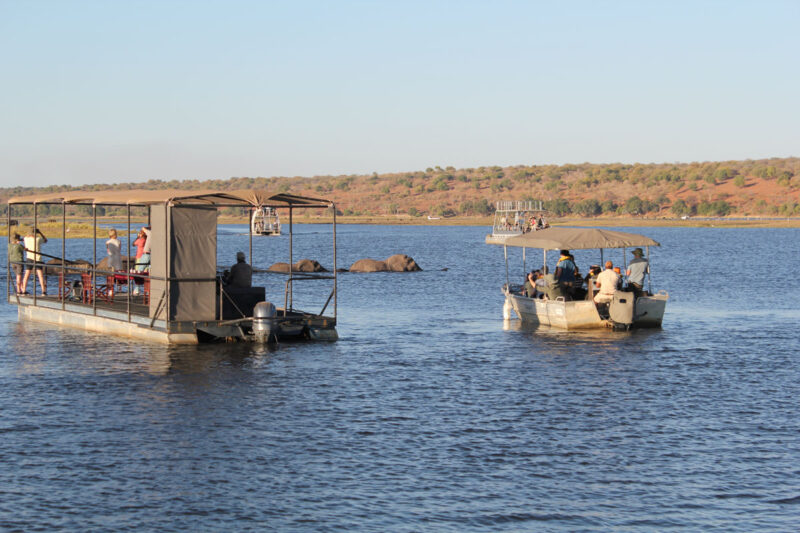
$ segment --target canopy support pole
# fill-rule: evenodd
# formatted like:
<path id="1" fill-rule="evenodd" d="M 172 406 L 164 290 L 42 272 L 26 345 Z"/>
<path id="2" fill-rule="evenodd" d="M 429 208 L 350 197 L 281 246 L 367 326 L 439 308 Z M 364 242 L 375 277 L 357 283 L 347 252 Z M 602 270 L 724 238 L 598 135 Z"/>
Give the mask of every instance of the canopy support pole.
<path id="1" fill-rule="evenodd" d="M 289 302 L 288 304 L 289 308 L 293 308 L 293 209 L 290 205 L 289 210 L 290 233 L 289 252 Z M 285 309 L 286 314 L 287 309 Z"/>
<path id="2" fill-rule="evenodd" d="M 334 280 L 334 319 L 337 319 L 338 305 L 338 279 L 337 256 L 336 229 L 336 207 L 334 203 L 330 203 L 333 211 L 333 258 Z"/>
<path id="3" fill-rule="evenodd" d="M 11 273 L 12 268 L 10 261 L 7 261 L 7 301 L 10 301 Z M 10 202 L 7 206 L 7 224 L 8 242 L 11 242 L 11 206 Z M 14 277 L 15 296 L 18 298 L 18 288 L 16 274 Z M 15 240 L 15 244 L 19 243 Z"/>
<path id="4" fill-rule="evenodd" d="M 128 203 L 126 207 L 127 223 L 127 265 L 126 263 L 128 274 L 126 278 L 127 282 L 127 298 L 126 302 L 128 323 L 131 321 L 131 280 L 130 276 L 131 266 L 130 262 L 131 252 L 131 207 Z"/>
<path id="5" fill-rule="evenodd" d="M 34 244 L 33 248 L 34 254 L 32 254 L 35 258 L 38 254 L 36 253 L 38 244 L 37 235 L 38 223 L 37 212 L 38 204 L 34 203 L 33 205 L 34 209 L 33 235 L 34 239 L 33 240 Z M 36 290 L 37 274 L 36 269 L 37 265 L 36 264 L 41 257 L 39 257 L 33 261 L 33 271 L 32 275 L 34 279 L 33 286 L 33 302 L 35 307 L 37 301 Z"/>
<path id="6" fill-rule="evenodd" d="M 508 255 L 507 250 L 507 246 L 505 245 L 503 246 L 505 263 L 506 275 L 506 284 L 508 290 L 509 278 Z"/>
<path id="7" fill-rule="evenodd" d="M 646 252 L 648 264 L 647 266 L 648 286 L 648 292 L 652 294 L 652 284 L 650 271 L 649 254 L 649 250 L 650 250 L 649 246 L 650 245 L 646 246 Z"/>
<path id="8" fill-rule="evenodd" d="M 252 206 L 249 209 L 249 219 L 250 223 L 248 224 L 249 230 L 249 249 L 248 253 L 249 263 L 252 271 L 253 261 L 253 218 L 254 212 Z"/>
<path id="9" fill-rule="evenodd" d="M 543 248 L 543 260 L 542 271 L 543 275 L 548 273 L 547 262 L 547 250 Z"/>
<path id="10" fill-rule="evenodd" d="M 170 296 L 171 282 L 170 280 L 172 275 L 170 267 L 171 263 L 170 259 L 170 253 L 171 227 L 170 220 L 171 208 L 169 202 L 164 202 L 165 221 L 164 260 L 165 284 L 165 292 L 162 296 L 162 300 L 166 301 L 165 316 L 165 324 L 166 332 L 170 333 L 171 307 L 171 300 Z"/>
<path id="11" fill-rule="evenodd" d="M 602 248 L 600 248 L 600 258 L 601 256 L 600 263 L 600 268 L 603 269 L 605 268 L 604 259 L 604 249 Z"/>
<path id="12" fill-rule="evenodd" d="M 66 310 L 65 309 L 67 295 L 66 290 L 66 272 L 65 267 L 66 263 L 65 254 L 66 230 L 66 209 L 67 205 L 62 199 L 62 240 L 61 263 L 61 275 L 59 280 L 60 286 L 57 294 L 61 294 L 62 311 Z"/>
<path id="13" fill-rule="evenodd" d="M 522 252 L 523 266 L 523 273 L 524 275 L 527 271 L 526 266 L 526 249 L 524 246 Z"/>
<path id="14" fill-rule="evenodd" d="M 97 251 L 96 247 L 97 243 L 97 206 L 93 202 L 92 206 L 93 218 L 93 253 L 92 278 L 92 285 L 91 289 L 93 314 L 97 315 L 96 279 L 97 257 Z"/>
<path id="15" fill-rule="evenodd" d="M 626 250 L 625 246 L 624 248 L 623 246 L 623 267 L 621 271 L 622 275 L 626 275 L 627 269 Z"/>

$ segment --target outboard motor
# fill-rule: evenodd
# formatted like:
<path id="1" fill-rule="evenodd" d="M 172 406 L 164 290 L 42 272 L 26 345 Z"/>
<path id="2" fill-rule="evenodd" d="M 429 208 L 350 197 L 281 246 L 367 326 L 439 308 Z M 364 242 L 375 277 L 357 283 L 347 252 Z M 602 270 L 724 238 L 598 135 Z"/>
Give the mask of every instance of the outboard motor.
<path id="1" fill-rule="evenodd" d="M 258 342 L 265 343 L 269 342 L 274 335 L 277 341 L 277 313 L 275 305 L 269 302 L 263 301 L 256 304 L 254 308 L 252 329 L 255 337 Z"/>
<path id="2" fill-rule="evenodd" d="M 619 324 L 628 328 L 633 324 L 635 296 L 633 292 L 626 292 L 616 291 L 614 295 L 609 307 L 609 317 L 615 324 Z"/>

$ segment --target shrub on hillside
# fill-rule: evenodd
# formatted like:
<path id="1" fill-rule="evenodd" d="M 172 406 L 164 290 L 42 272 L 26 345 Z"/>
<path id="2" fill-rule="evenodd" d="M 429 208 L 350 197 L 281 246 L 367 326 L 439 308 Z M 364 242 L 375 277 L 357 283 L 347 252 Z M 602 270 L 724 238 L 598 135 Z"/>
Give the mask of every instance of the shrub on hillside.
<path id="1" fill-rule="evenodd" d="M 563 216 L 568 214 L 572 211 L 569 203 L 566 199 L 558 199 L 546 201 L 544 206 L 546 210 L 558 216 Z"/>
<path id="2" fill-rule="evenodd" d="M 682 199 L 678 199 L 672 204 L 671 209 L 672 213 L 678 216 L 682 216 L 691 215 L 694 210 L 694 206 L 689 205 Z"/>
<path id="3" fill-rule="evenodd" d="M 596 216 L 602 213 L 602 208 L 599 202 L 595 199 L 588 199 L 583 201 L 579 202 L 574 205 L 572 210 L 576 213 L 585 216 Z"/>
<path id="4" fill-rule="evenodd" d="M 724 199 L 712 202 L 704 201 L 697 206 L 697 213 L 702 216 L 727 216 L 731 211 L 731 207 Z"/>

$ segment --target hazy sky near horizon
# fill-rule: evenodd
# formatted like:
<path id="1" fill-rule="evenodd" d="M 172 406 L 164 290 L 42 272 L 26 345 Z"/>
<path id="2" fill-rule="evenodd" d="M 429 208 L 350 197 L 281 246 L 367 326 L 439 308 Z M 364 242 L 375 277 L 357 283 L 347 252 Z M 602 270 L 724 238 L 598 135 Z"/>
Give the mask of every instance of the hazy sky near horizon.
<path id="1" fill-rule="evenodd" d="M 0 0 L 0 41 L 2 117 L 0 124 L 0 186 L 101 183 L 131 181 L 414 171 L 434 165 L 464 167 L 519 164 L 695 161 L 800 156 L 800 1 L 543 2 L 507 1 L 169 1 L 46 1 Z"/>

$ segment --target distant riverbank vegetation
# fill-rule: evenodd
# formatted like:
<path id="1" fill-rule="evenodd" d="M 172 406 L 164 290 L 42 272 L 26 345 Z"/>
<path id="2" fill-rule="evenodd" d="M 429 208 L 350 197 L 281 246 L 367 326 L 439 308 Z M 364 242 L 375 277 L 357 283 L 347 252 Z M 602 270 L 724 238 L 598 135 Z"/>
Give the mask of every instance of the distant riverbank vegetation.
<path id="1" fill-rule="evenodd" d="M 379 218 L 389 221 L 394 218 L 423 217 L 478 217 L 491 215 L 496 200 L 542 200 L 546 209 L 554 216 L 575 218 L 624 217 L 673 218 L 692 216 L 778 216 L 785 217 L 800 216 L 800 157 L 757 160 L 663 164 L 590 164 L 493 166 L 461 169 L 437 166 L 418 171 L 382 174 L 300 177 L 239 177 L 222 180 L 151 181 L 78 186 L 22 187 L 0 189 L 4 216 L 8 197 L 77 190 L 180 189 L 196 190 L 205 189 L 229 190 L 256 189 L 324 198 L 335 201 L 339 214 L 348 217 Z M 99 207 L 97 215 L 103 217 L 125 215 L 125 208 Z M 87 206 L 70 207 L 70 216 L 92 216 L 91 208 Z M 41 206 L 38 213 L 44 217 L 60 214 L 61 206 Z M 244 209 L 226 208 L 222 216 L 244 216 Z M 11 215 L 24 217 L 30 214 L 27 209 L 15 207 Z"/>

